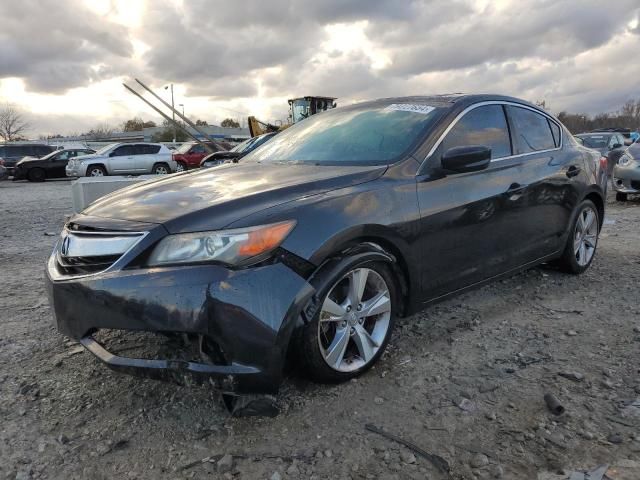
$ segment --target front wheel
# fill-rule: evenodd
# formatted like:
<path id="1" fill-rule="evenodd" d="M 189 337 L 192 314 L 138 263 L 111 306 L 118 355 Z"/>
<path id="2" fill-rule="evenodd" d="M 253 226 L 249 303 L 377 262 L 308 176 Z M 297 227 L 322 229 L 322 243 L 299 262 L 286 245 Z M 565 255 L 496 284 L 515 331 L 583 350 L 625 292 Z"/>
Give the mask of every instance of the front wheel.
<path id="1" fill-rule="evenodd" d="M 45 171 L 43 169 L 39 168 L 32 168 L 28 173 L 27 177 L 29 181 L 34 182 L 44 182 L 46 177 Z"/>
<path id="2" fill-rule="evenodd" d="M 585 200 L 578 206 L 578 213 L 574 219 L 571 228 L 563 254 L 559 260 L 559 264 L 563 270 L 569 273 L 578 274 L 582 273 L 588 269 L 595 255 L 599 233 L 600 223 L 598 211 L 594 203 L 589 200 Z"/>
<path id="3" fill-rule="evenodd" d="M 106 170 L 102 166 L 98 165 L 92 165 L 87 169 L 87 173 L 86 175 L 90 177 L 99 177 L 106 176 L 107 174 Z"/>
<path id="4" fill-rule="evenodd" d="M 381 262 L 365 261 L 349 266 L 328 282 L 329 286 L 322 300 L 322 304 L 315 316 L 304 328 L 300 340 L 299 350 L 303 356 L 309 374 L 316 380 L 323 382 L 342 382 L 358 376 L 370 368 L 381 356 L 390 338 L 394 323 L 397 299 L 396 284 L 393 274 L 387 265 Z"/>
<path id="5" fill-rule="evenodd" d="M 182 172 L 187 171 L 187 168 L 185 164 L 181 162 L 177 162 L 176 168 L 176 172 L 178 173 Z"/>

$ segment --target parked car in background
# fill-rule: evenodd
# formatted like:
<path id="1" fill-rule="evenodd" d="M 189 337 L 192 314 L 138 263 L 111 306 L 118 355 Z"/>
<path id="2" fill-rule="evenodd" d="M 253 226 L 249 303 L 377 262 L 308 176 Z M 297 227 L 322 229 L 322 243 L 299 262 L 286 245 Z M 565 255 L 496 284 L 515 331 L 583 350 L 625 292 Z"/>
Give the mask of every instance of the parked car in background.
<path id="1" fill-rule="evenodd" d="M 66 168 L 69 160 L 78 156 L 94 154 L 95 150 L 87 148 L 69 149 L 57 150 L 41 158 L 29 157 L 25 157 L 16 163 L 13 180 L 17 180 L 26 179 L 33 182 L 41 182 L 51 178 L 66 178 Z"/>
<path id="2" fill-rule="evenodd" d="M 456 95 L 384 99 L 333 109 L 293 125 L 237 163 L 128 187 L 99 200 L 67 222 L 47 264 L 46 288 L 60 333 L 76 340 L 110 368 L 126 373 L 165 379 L 191 376 L 214 383 L 225 394 L 273 393 L 278 390 L 287 356 L 300 363 L 311 378 L 325 382 L 347 381 L 367 371 L 381 357 L 389 341 L 396 317 L 410 315 L 432 302 L 546 261 L 555 261 L 564 271 L 578 275 L 588 269 L 594 258 L 605 207 L 606 165 L 598 152 L 579 146 L 558 120 L 543 109 L 517 98 L 489 95 Z M 130 358 L 119 352 L 114 332 L 130 338 L 143 330 L 151 339 L 173 333 L 191 341 L 193 348 Z M 236 396 L 226 395 L 232 410 Z M 150 350 L 155 340 L 145 341 Z"/>
<path id="3" fill-rule="evenodd" d="M 640 137 L 629 147 L 619 159 L 617 165 L 614 166 L 612 180 L 613 186 L 616 191 L 616 200 L 621 201 L 626 201 L 629 194 L 640 194 Z"/>
<path id="4" fill-rule="evenodd" d="M 602 156 L 607 158 L 607 166 L 608 164 L 607 174 L 610 176 L 621 155 L 623 154 L 625 149 L 623 133 L 603 131 L 605 132 L 597 132 L 583 133 L 576 135 L 583 146 L 597 150 Z"/>
<path id="5" fill-rule="evenodd" d="M 188 142 L 181 145 L 173 154 L 173 158 L 177 165 L 177 171 L 179 172 L 194 168 L 199 168 L 203 158 L 211 153 L 213 153 L 205 148 L 204 143 L 212 149 L 214 153 L 228 151 L 232 146 L 226 142 L 217 142 L 205 142 L 201 143 L 195 142 Z"/>
<path id="6" fill-rule="evenodd" d="M 0 144 L 0 156 L 4 161 L 4 165 L 7 169 L 9 175 L 13 175 L 15 164 L 25 156 L 40 158 L 50 153 L 55 150 L 55 147 L 50 145 L 33 143 L 35 144 Z"/>
<path id="7" fill-rule="evenodd" d="M 213 153 L 208 155 L 202 159 L 200 167 L 207 168 L 229 162 L 236 162 L 241 158 L 259 147 L 275 136 L 277 132 L 273 132 L 253 137 L 248 139 L 234 147 L 231 150 Z"/>
<path id="8" fill-rule="evenodd" d="M 66 169 L 66 175 L 73 177 L 89 176 L 153 174 L 168 174 L 176 171 L 176 164 L 172 157 L 170 150 L 164 145 L 157 143 L 115 143 L 106 146 L 91 155 L 79 156 L 69 160 Z"/>

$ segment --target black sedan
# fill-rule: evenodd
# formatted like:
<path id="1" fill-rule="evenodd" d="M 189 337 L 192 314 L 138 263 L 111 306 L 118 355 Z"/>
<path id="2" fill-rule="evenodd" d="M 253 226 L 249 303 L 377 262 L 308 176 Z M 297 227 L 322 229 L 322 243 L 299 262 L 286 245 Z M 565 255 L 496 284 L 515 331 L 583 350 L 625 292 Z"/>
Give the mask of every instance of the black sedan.
<path id="1" fill-rule="evenodd" d="M 200 168 L 207 168 L 227 163 L 237 163 L 238 160 L 250 153 L 265 143 L 276 135 L 275 131 L 266 134 L 255 136 L 244 141 L 228 151 L 215 152 L 204 157 L 200 164 Z"/>
<path id="2" fill-rule="evenodd" d="M 65 169 L 69 160 L 76 157 L 95 153 L 95 150 L 87 148 L 74 148 L 72 149 L 64 149 L 55 151 L 41 158 L 30 157 L 26 157 L 16 163 L 13 180 L 21 180 L 26 179 L 33 182 L 41 182 L 53 178 L 66 178 L 66 173 Z"/>
<path id="3" fill-rule="evenodd" d="M 569 273 L 582 274 L 592 263 L 604 214 L 606 171 L 598 153 L 580 146 L 554 116 L 532 104 L 511 97 L 483 95 L 387 98 L 339 108 L 304 119 L 278 135 L 236 164 L 191 172 L 123 189 L 97 201 L 67 222 L 47 266 L 46 286 L 60 332 L 77 340 L 113 370 L 157 378 L 203 378 L 216 384 L 222 392 L 240 394 L 275 392 L 281 382 L 286 358 L 297 358 L 311 378 L 324 382 L 346 381 L 363 373 L 380 358 L 390 338 L 396 316 L 406 316 L 452 294 L 550 260 Z M 119 354 L 109 342 L 109 334 L 135 335 L 142 330 L 149 335 L 178 333 L 194 342 L 192 353 L 132 358 Z"/>

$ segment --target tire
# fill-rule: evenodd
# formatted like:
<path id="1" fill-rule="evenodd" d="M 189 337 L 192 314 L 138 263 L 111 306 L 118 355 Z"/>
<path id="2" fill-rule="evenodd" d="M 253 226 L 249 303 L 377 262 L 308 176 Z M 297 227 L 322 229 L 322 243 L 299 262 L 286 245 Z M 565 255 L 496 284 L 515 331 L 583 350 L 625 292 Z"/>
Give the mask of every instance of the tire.
<path id="1" fill-rule="evenodd" d="M 87 168 L 86 175 L 88 177 L 99 177 L 106 176 L 107 174 L 106 170 L 103 166 L 99 165 L 91 165 Z"/>
<path id="2" fill-rule="evenodd" d="M 170 168 L 168 164 L 164 163 L 158 163 L 154 165 L 152 169 L 152 173 L 158 175 L 164 175 L 172 173 Z"/>
<path id="3" fill-rule="evenodd" d="M 33 168 L 28 171 L 27 177 L 30 182 L 44 182 L 46 178 L 46 174 L 44 170 L 40 168 Z"/>
<path id="4" fill-rule="evenodd" d="M 626 202 L 628 199 L 628 194 L 626 193 L 620 192 L 616 192 L 616 201 L 622 202 Z"/>
<path id="5" fill-rule="evenodd" d="M 297 340 L 297 350 L 308 374 L 313 380 L 326 383 L 337 383 L 347 381 L 360 375 L 373 366 L 383 353 L 389 341 L 394 326 L 398 297 L 396 280 L 389 266 L 382 262 L 368 260 L 351 262 L 326 282 L 327 288 L 323 288 L 321 293 L 322 303 L 312 320 L 305 325 Z M 359 307 L 370 302 L 369 312 L 376 311 L 367 317 Z M 360 285 L 359 305 L 355 305 L 358 292 L 356 285 Z M 370 301 L 379 296 L 378 301 Z"/>
<path id="6" fill-rule="evenodd" d="M 183 172 L 188 170 L 187 165 L 182 162 L 177 162 L 176 170 L 176 174 L 177 173 Z"/>
<path id="7" fill-rule="evenodd" d="M 598 210 L 594 203 L 589 200 L 585 200 L 577 207 L 577 214 L 572 221 L 569 235 L 567 239 L 567 243 L 558 263 L 562 270 L 568 273 L 575 274 L 580 274 L 587 270 L 591 264 L 595 256 L 600 226 L 600 220 Z M 581 237 L 577 241 L 576 237 Z"/>

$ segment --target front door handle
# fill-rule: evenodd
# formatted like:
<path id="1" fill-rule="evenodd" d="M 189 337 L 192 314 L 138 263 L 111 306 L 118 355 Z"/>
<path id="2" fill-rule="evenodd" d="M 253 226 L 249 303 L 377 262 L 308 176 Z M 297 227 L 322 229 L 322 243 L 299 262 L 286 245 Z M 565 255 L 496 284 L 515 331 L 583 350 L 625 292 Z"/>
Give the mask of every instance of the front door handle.
<path id="1" fill-rule="evenodd" d="M 574 165 L 572 165 L 567 169 L 566 174 L 566 176 L 570 178 L 577 176 L 581 171 L 581 168 Z"/>

